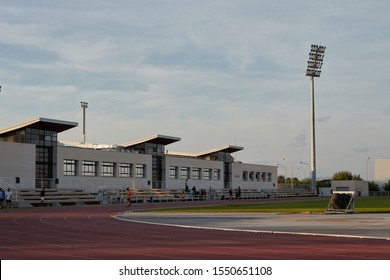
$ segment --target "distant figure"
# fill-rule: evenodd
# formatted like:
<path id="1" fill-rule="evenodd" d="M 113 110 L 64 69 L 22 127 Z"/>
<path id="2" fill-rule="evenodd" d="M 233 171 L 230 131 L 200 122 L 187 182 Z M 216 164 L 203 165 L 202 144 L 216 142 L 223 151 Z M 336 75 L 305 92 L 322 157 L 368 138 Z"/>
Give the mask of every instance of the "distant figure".
<path id="1" fill-rule="evenodd" d="M 1 188 L 0 189 L 0 208 L 3 209 L 4 204 L 5 194 L 4 190 Z"/>
<path id="2" fill-rule="evenodd" d="M 236 191 L 236 199 L 240 199 L 241 195 L 241 189 L 239 185 Z"/>
<path id="3" fill-rule="evenodd" d="M 40 192 L 40 198 L 41 206 L 44 206 L 45 198 L 45 189 L 43 186 Z"/>
<path id="4" fill-rule="evenodd" d="M 229 190 L 229 199 L 232 200 L 233 196 L 233 191 L 231 187 Z"/>
<path id="5" fill-rule="evenodd" d="M 189 191 L 188 179 L 186 179 L 185 184 L 185 192 L 188 193 Z"/>
<path id="6" fill-rule="evenodd" d="M 131 191 L 128 187 L 127 189 L 127 200 L 128 202 L 127 207 L 129 207 L 133 204 L 131 203 L 132 193 Z"/>
<path id="7" fill-rule="evenodd" d="M 13 194 L 10 188 L 8 188 L 7 192 L 5 192 L 6 207 L 8 208 L 8 207 L 12 208 L 12 200 Z"/>

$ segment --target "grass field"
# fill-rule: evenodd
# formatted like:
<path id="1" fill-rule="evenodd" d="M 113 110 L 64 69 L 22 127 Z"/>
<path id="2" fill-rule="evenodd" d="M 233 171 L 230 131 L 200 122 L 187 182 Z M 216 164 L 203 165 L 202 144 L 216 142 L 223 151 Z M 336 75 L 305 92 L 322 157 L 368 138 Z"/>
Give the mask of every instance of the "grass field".
<path id="1" fill-rule="evenodd" d="M 246 213 L 306 213 L 322 213 L 328 208 L 329 199 L 319 200 L 309 200 L 299 201 L 266 202 L 250 204 L 239 204 L 235 203 L 218 206 L 210 206 L 188 207 L 170 209 L 158 210 L 158 211 L 181 212 L 233 212 L 237 213 L 241 212 Z M 390 197 L 359 197 L 355 199 L 355 213 L 390 213 Z"/>

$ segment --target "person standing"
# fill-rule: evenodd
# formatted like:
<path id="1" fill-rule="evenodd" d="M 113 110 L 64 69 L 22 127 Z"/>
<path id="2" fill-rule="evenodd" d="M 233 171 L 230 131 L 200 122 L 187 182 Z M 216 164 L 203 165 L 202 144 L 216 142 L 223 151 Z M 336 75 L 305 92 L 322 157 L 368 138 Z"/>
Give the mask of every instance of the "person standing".
<path id="1" fill-rule="evenodd" d="M 40 196 L 41 206 L 44 206 L 45 196 L 45 189 L 43 186 L 40 192 Z"/>
<path id="2" fill-rule="evenodd" d="M 233 198 L 233 190 L 231 187 L 229 190 L 229 200 L 232 200 Z"/>
<path id="3" fill-rule="evenodd" d="M 0 209 L 3 209 L 4 205 L 5 193 L 3 189 L 1 187 L 0 190 Z"/>
<path id="4" fill-rule="evenodd" d="M 241 189 L 239 185 L 236 192 L 236 196 L 238 200 L 239 199 L 241 198 Z"/>
<path id="5" fill-rule="evenodd" d="M 185 192 L 188 193 L 189 192 L 189 188 L 188 179 L 186 179 L 185 184 Z"/>
<path id="6" fill-rule="evenodd" d="M 127 200 L 128 202 L 127 207 L 130 207 L 131 205 L 132 192 L 131 191 L 128 187 L 127 190 Z"/>
<path id="7" fill-rule="evenodd" d="M 8 188 L 7 192 L 5 192 L 6 207 L 8 208 L 8 207 L 12 208 L 12 200 L 13 194 L 10 188 Z"/>

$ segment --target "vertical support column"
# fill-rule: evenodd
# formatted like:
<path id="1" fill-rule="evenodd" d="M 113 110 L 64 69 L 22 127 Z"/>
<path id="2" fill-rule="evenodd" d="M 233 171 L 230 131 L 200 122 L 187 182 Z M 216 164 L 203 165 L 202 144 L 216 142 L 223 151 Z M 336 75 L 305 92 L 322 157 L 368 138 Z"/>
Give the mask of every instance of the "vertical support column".
<path id="1" fill-rule="evenodd" d="M 315 131 L 315 112 L 314 91 L 314 76 L 311 76 L 311 174 L 312 180 L 311 184 L 313 193 L 316 193 L 316 152 Z"/>

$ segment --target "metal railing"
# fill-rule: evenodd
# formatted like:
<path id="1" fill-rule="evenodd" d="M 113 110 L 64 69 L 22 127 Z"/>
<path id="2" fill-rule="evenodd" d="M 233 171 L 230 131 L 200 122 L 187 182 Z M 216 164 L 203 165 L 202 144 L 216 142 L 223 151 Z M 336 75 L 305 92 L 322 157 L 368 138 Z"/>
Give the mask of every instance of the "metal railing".
<path id="1" fill-rule="evenodd" d="M 370 193 L 369 191 L 369 196 L 390 196 L 390 191 L 371 191 Z"/>

